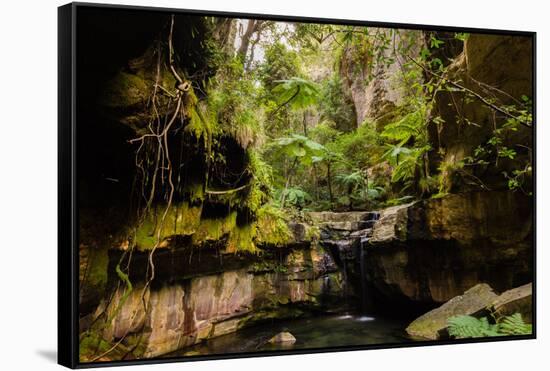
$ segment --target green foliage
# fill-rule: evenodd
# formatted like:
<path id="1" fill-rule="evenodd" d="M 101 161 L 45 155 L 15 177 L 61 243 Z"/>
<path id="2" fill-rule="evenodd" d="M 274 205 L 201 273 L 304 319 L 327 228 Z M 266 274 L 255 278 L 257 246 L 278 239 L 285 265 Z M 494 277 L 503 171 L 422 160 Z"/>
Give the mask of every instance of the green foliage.
<path id="1" fill-rule="evenodd" d="M 498 327 L 500 333 L 507 335 L 528 335 L 532 333 L 532 324 L 528 324 L 524 322 L 522 317 L 520 313 L 516 313 L 512 315 L 505 317 L 499 322 Z"/>
<path id="2" fill-rule="evenodd" d="M 249 171 L 252 176 L 251 188 L 245 203 L 246 207 L 253 212 L 255 212 L 270 201 L 273 193 L 273 178 L 272 167 L 262 159 L 258 153 L 254 151 L 249 151 Z"/>
<path id="3" fill-rule="evenodd" d="M 417 140 L 421 138 L 425 141 L 425 115 L 426 117 L 425 106 L 406 115 L 396 122 L 386 125 L 380 136 L 387 139 L 390 141 L 397 141 L 399 146 L 401 146 L 413 139 Z"/>
<path id="4" fill-rule="evenodd" d="M 427 153 L 432 149 L 428 141 L 426 128 L 427 120 L 427 106 L 423 104 L 416 104 L 414 110 L 406 114 L 396 122 L 386 125 L 380 136 L 390 142 L 385 145 L 387 149 L 382 158 L 387 159 L 393 168 L 391 183 L 403 183 L 402 191 L 413 187 L 417 192 L 422 193 L 430 192 L 434 185 L 435 181 L 430 176 L 427 171 Z"/>
<path id="5" fill-rule="evenodd" d="M 334 123 L 336 127 L 344 131 L 349 131 L 356 127 L 356 121 L 353 104 L 351 102 L 344 94 L 341 78 L 337 75 L 335 75 L 323 82 L 320 97 L 320 109 L 322 118 Z"/>
<path id="6" fill-rule="evenodd" d="M 383 153 L 383 140 L 373 127 L 372 123 L 365 122 L 357 129 L 349 133 L 341 134 L 335 137 L 331 143 L 327 143 L 326 147 L 335 153 L 339 153 L 353 168 L 362 168 L 375 165 Z"/>
<path id="7" fill-rule="evenodd" d="M 277 139 L 271 144 L 275 149 L 275 153 L 281 155 L 297 159 L 303 165 L 310 165 L 314 162 L 318 162 L 322 160 L 327 152 L 326 148 L 322 145 L 304 136 L 296 134 L 292 134 L 291 136 Z"/>
<path id="8" fill-rule="evenodd" d="M 348 174 L 338 174 L 335 178 L 335 180 L 343 186 L 347 188 L 356 189 L 364 185 L 365 184 L 365 180 L 363 175 L 360 171 L 356 171 Z"/>
<path id="9" fill-rule="evenodd" d="M 393 172 L 391 180 L 393 182 L 405 182 L 408 186 L 412 185 L 410 181 L 414 180 L 418 169 L 422 166 L 424 159 L 424 154 L 432 148 L 427 145 L 423 147 L 413 148 L 390 145 L 388 150 L 382 157 L 388 159 L 393 167 Z"/>
<path id="10" fill-rule="evenodd" d="M 238 58 L 234 58 L 230 63 L 225 64 L 218 74 L 216 80 L 212 82 L 211 86 L 208 92 L 208 98 L 206 103 L 208 107 L 208 115 L 211 121 L 216 123 L 221 131 L 219 134 L 225 134 L 234 137 L 241 146 L 245 149 L 254 144 L 258 141 L 261 135 L 261 127 L 260 123 L 263 119 L 262 112 L 257 110 L 256 97 L 256 89 L 253 81 L 245 78 L 242 62 Z"/>
<path id="11" fill-rule="evenodd" d="M 532 125 L 532 103 L 529 97 L 523 96 L 520 108 L 514 105 L 504 106 L 503 109 L 510 114 L 501 126 L 494 129 L 490 138 L 483 144 L 476 147 L 471 156 L 464 157 L 464 165 L 472 167 L 472 171 L 492 165 L 498 168 L 504 160 L 509 164 L 502 174 L 507 181 L 508 188 L 513 191 L 519 190 L 529 195 L 532 193 L 526 190 L 525 185 L 532 180 L 532 158 L 531 149 L 523 144 L 510 142 L 510 137 L 521 129 L 523 125 Z M 525 152 L 527 149 L 527 155 L 520 156 L 519 151 Z"/>
<path id="12" fill-rule="evenodd" d="M 458 40 L 465 41 L 469 38 L 470 34 L 468 33 L 455 33 L 455 35 L 454 37 Z"/>
<path id="13" fill-rule="evenodd" d="M 268 92 L 270 93 L 273 88 L 278 84 L 277 81 L 289 79 L 294 76 L 301 76 L 301 67 L 298 55 L 295 51 L 288 49 L 283 43 L 277 42 L 270 45 L 265 51 L 265 58 L 264 62 L 259 69 L 259 78 Z"/>
<path id="14" fill-rule="evenodd" d="M 499 323 L 493 324 L 489 323 L 488 318 L 484 317 L 479 319 L 474 317 L 465 315 L 455 316 L 448 319 L 448 329 L 449 335 L 457 339 L 468 338 L 488 337 L 512 335 L 527 335 L 532 333 L 532 325 L 524 322 L 520 313 L 514 313 L 516 314 L 502 318 Z"/>
<path id="15" fill-rule="evenodd" d="M 317 142 L 324 145 L 333 141 L 337 138 L 342 134 L 339 130 L 334 127 L 335 126 L 333 122 L 326 121 L 322 121 L 309 131 L 309 135 L 312 139 Z"/>
<path id="16" fill-rule="evenodd" d="M 319 88 L 318 85 L 310 81 L 297 77 L 293 77 L 285 80 L 276 80 L 277 85 L 272 89 L 272 92 L 275 96 L 277 101 L 280 106 L 288 105 L 293 109 L 303 109 L 316 103 L 320 96 Z"/>
<path id="17" fill-rule="evenodd" d="M 486 317 L 479 319 L 471 316 L 463 315 L 455 316 L 448 319 L 448 331 L 450 336 L 460 339 L 465 338 L 471 338 L 486 337 L 499 336 L 498 330 L 498 326 L 494 324 L 490 324 Z"/>
<path id="18" fill-rule="evenodd" d="M 308 203 L 312 201 L 312 199 L 310 195 L 302 189 L 298 187 L 288 187 L 290 188 L 282 189 L 280 197 L 285 200 L 287 204 L 300 209 L 304 208 Z"/>
<path id="19" fill-rule="evenodd" d="M 256 241 L 258 244 L 282 247 L 286 245 L 291 241 L 293 237 L 287 223 L 287 220 L 283 211 L 271 204 L 267 204 L 257 211 L 256 234 Z"/>

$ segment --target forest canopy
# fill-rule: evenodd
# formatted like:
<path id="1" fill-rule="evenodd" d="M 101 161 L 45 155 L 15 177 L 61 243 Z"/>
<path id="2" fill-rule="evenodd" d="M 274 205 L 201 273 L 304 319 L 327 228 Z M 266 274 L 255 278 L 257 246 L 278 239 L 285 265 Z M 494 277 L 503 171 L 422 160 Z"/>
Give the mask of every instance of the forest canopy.
<path id="1" fill-rule="evenodd" d="M 108 84 L 102 99 L 104 107 L 118 114 L 117 120 L 131 127 L 138 134 L 129 141 L 136 152 L 137 177 L 142 192 L 137 202 L 138 228 L 132 240 L 143 249 L 157 248 L 167 236 L 189 234 L 197 244 L 216 240 L 229 233 L 228 251 L 256 251 L 259 224 L 279 226 L 279 236 L 289 235 L 283 215 L 300 219 L 304 212 L 370 210 L 465 191 L 505 189 L 530 195 L 532 106 L 529 94 L 507 94 L 498 81 L 493 85 L 475 79 L 474 74 L 484 73 L 483 62 L 466 57 L 466 46 L 493 42 L 489 36 L 450 32 L 423 31 L 360 26 L 293 23 L 249 19 L 195 18 L 190 28 L 187 20 L 172 16 L 143 56 L 134 59 Z M 183 218 L 186 222 L 183 230 L 171 227 Z M 151 208 L 160 202 L 165 204 L 164 211 Z M 128 115 L 128 108 L 141 107 Z M 284 238 L 270 241 L 277 246 Z"/>

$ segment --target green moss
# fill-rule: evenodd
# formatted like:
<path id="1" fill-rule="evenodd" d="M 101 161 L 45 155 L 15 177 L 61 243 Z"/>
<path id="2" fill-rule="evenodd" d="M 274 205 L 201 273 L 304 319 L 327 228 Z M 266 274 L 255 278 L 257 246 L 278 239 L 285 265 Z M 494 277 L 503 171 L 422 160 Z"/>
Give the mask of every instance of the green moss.
<path id="1" fill-rule="evenodd" d="M 211 144 L 213 126 L 209 120 L 207 120 L 205 116 L 201 114 L 201 113 L 197 105 L 192 105 L 187 107 L 188 116 L 189 122 L 185 127 L 184 131 L 188 134 L 193 136 L 197 141 L 202 140 L 204 144 L 205 148 L 209 148 Z"/>
<path id="2" fill-rule="evenodd" d="M 95 331 L 87 331 L 81 335 L 79 341 L 79 358 L 81 362 L 88 362 L 95 361 L 95 358 L 103 354 L 106 354 L 97 360 L 99 361 L 120 360 L 126 355 L 130 354 L 130 350 L 123 344 L 119 344 L 113 348 L 113 344 L 105 339 Z"/>
<path id="3" fill-rule="evenodd" d="M 273 175 L 271 166 L 262 160 L 258 154 L 254 151 L 247 151 L 249 162 L 248 170 L 251 175 L 252 173 L 251 188 L 244 203 L 247 208 L 253 212 L 258 210 L 270 200 L 270 196 L 272 192 L 272 179 Z"/>
<path id="4" fill-rule="evenodd" d="M 305 240 L 308 241 L 315 242 L 319 240 L 320 238 L 320 229 L 319 227 L 314 225 L 315 226 L 308 226 L 306 229 L 305 236 Z"/>
<path id="5" fill-rule="evenodd" d="M 136 243 L 139 250 L 147 250 L 153 248 L 157 242 L 159 228 L 162 228 L 160 235 L 162 240 L 170 236 L 177 235 L 190 235 L 196 232 L 199 226 L 202 206 L 191 206 L 187 201 L 179 204 L 173 205 L 169 208 L 163 223 L 161 223 L 162 217 L 165 211 L 165 206 L 158 206 L 151 210 L 143 222 L 138 228 L 136 232 Z"/>
<path id="6" fill-rule="evenodd" d="M 147 339 L 144 339 L 144 335 L 142 331 L 139 333 L 131 334 L 127 335 L 125 339 L 125 343 L 129 349 L 133 349 L 133 354 L 136 355 L 140 355 L 144 354 L 147 348 Z"/>
<path id="7" fill-rule="evenodd" d="M 205 242 L 210 241 L 217 241 L 229 234 L 236 226 L 237 211 L 232 211 L 228 216 L 224 218 L 206 219 L 202 219 L 198 228 L 197 229 L 196 233 L 193 234 L 192 239 L 193 244 L 199 245 Z"/>
<path id="8" fill-rule="evenodd" d="M 99 292 L 102 292 L 104 289 L 108 279 L 108 265 L 109 263 L 108 248 L 105 246 L 101 248 L 89 248 L 89 257 L 85 280 L 86 286 Z"/>
<path id="9" fill-rule="evenodd" d="M 149 90 L 146 80 L 141 76 L 121 71 L 110 81 L 107 84 L 104 95 L 101 99 L 100 103 L 108 107 L 128 107 L 145 101 Z"/>
<path id="10" fill-rule="evenodd" d="M 111 347 L 109 343 L 100 337 L 97 333 L 93 332 L 87 332 L 81 338 L 79 342 L 79 354 L 81 360 L 87 360 L 92 358 L 96 355 L 106 352 Z"/>
<path id="11" fill-rule="evenodd" d="M 241 226 L 236 226 L 231 230 L 227 244 L 226 251 L 229 252 L 243 252 L 256 253 L 257 249 L 254 242 L 254 238 L 256 234 L 256 226 L 252 224 Z"/>
<path id="12" fill-rule="evenodd" d="M 262 244 L 276 246 L 280 247 L 288 244 L 292 241 L 293 236 L 289 228 L 282 211 L 281 210 L 270 205 L 265 205 L 258 210 L 257 215 L 258 219 L 256 223 L 256 233 L 255 237 L 258 244 Z"/>

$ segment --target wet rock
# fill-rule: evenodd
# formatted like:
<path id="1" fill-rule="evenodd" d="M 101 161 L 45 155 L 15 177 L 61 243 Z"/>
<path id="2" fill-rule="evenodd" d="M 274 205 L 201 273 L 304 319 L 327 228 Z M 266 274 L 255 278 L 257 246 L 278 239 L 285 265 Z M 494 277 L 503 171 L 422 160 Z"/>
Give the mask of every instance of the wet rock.
<path id="1" fill-rule="evenodd" d="M 451 317 L 459 315 L 474 315 L 484 311 L 497 297 L 492 288 L 486 284 L 479 284 L 464 292 L 464 294 L 453 298 L 441 306 L 423 315 L 415 320 L 406 328 L 406 332 L 412 336 L 435 340 L 439 339 L 444 333 L 444 331 L 447 327 L 447 320 Z"/>
<path id="2" fill-rule="evenodd" d="M 407 237 L 407 231 L 408 211 L 412 203 L 401 205 L 388 208 L 381 211 L 379 220 L 373 227 L 371 242 L 371 244 L 384 243 L 391 242 L 397 240 L 405 240 Z"/>
<path id="3" fill-rule="evenodd" d="M 198 271 L 174 281 L 159 275 L 158 280 L 145 291 L 137 276 L 133 277 L 133 290 L 128 293 L 123 285 L 115 290 L 112 299 L 105 297 L 95 312 L 96 317 L 105 312 L 112 320 L 112 324 L 103 330 L 101 336 L 108 341 L 114 341 L 128 334 L 128 339 L 139 338 L 139 345 L 134 353 L 139 357 L 154 357 L 216 337 L 234 332 L 241 328 L 268 320 L 298 317 L 311 310 L 319 311 L 328 310 L 334 306 L 341 306 L 343 294 L 343 278 L 330 253 L 318 244 L 288 248 L 271 255 L 266 252 L 262 260 L 242 259 L 235 255 L 224 256 L 216 255 L 209 256 L 208 249 L 201 255 L 197 253 L 184 259 L 184 251 L 176 251 L 174 256 L 167 251 L 157 267 L 166 260 L 182 269 L 190 264 L 202 265 L 205 261 L 213 266 L 202 275 Z M 148 309 L 144 309 L 142 297 Z"/>
<path id="4" fill-rule="evenodd" d="M 283 343 L 292 344 L 296 342 L 296 338 L 289 332 L 282 332 L 272 337 L 272 338 L 267 342 L 273 344 L 279 343 Z"/>
<path id="5" fill-rule="evenodd" d="M 320 236 L 322 240 L 339 240 L 347 238 L 353 233 L 359 230 L 371 229 L 378 218 L 378 212 L 364 211 L 366 212 L 310 212 L 308 215 L 314 224 L 320 228 L 321 232 Z"/>
<path id="6" fill-rule="evenodd" d="M 533 302 L 532 295 L 532 283 L 531 283 L 506 291 L 503 293 L 491 304 L 490 309 L 497 319 L 517 313 L 521 313 L 523 320 L 527 323 L 532 323 L 532 306 Z"/>
<path id="7" fill-rule="evenodd" d="M 326 223 L 330 225 L 338 225 L 338 223 L 346 223 L 366 221 L 375 219 L 376 212 L 364 211 L 340 212 L 327 212 L 311 212 L 307 213 L 307 214 L 315 224 L 321 224 Z"/>
<path id="8" fill-rule="evenodd" d="M 476 192 L 449 195 L 439 199 L 432 199 L 382 210 L 379 222 L 374 225 L 372 238 L 368 242 L 367 276 L 376 291 L 377 300 L 382 306 L 397 307 L 404 305 L 416 306 L 419 312 L 442 304 L 480 282 L 486 282 L 500 292 L 532 281 L 532 218 L 529 197 L 518 193 L 504 192 Z"/>
<path id="9" fill-rule="evenodd" d="M 287 224 L 292 234 L 292 239 L 288 242 L 288 246 L 296 245 L 300 245 L 304 246 L 312 244 L 318 238 L 319 232 L 318 228 L 316 226 L 303 222 L 296 222 L 292 221 Z"/>

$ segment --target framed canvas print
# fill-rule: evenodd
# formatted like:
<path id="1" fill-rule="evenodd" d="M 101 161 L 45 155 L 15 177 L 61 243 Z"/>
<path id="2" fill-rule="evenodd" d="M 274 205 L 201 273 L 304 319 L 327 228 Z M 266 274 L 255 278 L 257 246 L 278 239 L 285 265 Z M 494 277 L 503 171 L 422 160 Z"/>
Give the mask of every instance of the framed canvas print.
<path id="1" fill-rule="evenodd" d="M 527 32 L 221 12 L 72 3 L 59 8 L 59 363 L 72 368 L 181 361 L 535 338 L 535 33 Z"/>

